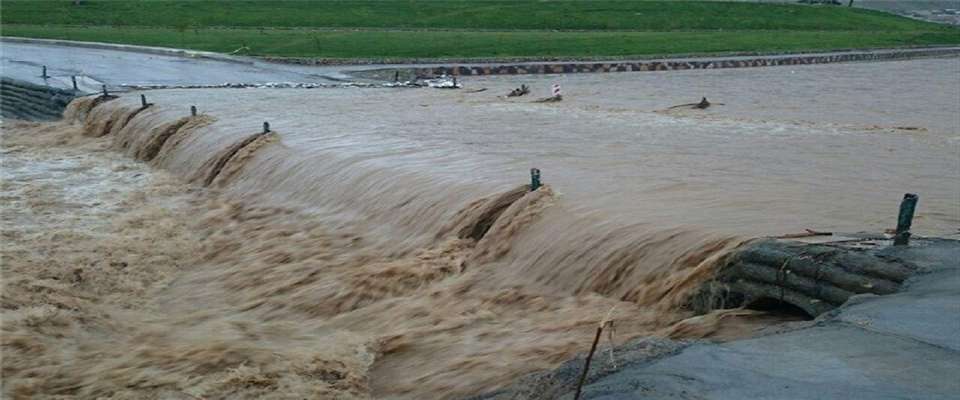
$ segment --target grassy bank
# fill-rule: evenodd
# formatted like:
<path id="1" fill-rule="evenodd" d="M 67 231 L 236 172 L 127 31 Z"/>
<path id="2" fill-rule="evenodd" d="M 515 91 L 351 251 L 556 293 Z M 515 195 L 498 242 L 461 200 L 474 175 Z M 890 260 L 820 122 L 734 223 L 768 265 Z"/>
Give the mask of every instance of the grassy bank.
<path id="1" fill-rule="evenodd" d="M 295 57 L 354 58 L 402 57 L 406 58 L 539 57 L 585 57 L 711 53 L 751 51 L 793 51 L 960 43 L 960 30 L 877 12 L 843 7 L 814 7 L 797 5 L 690 1 L 303 1 L 87 1 L 79 7 L 68 1 L 4 0 L 1 17 L 3 35 L 176 47 L 228 53 L 245 46 L 244 54 Z"/>
<path id="2" fill-rule="evenodd" d="M 42 38 L 67 38 L 75 40 L 188 48 L 198 50 L 228 53 L 246 45 L 249 49 L 242 54 L 290 57 L 360 58 L 396 57 L 409 58 L 531 57 L 586 57 L 736 52 L 747 51 L 787 51 L 824 50 L 853 47 L 880 47 L 948 43 L 957 38 L 955 34 L 935 32 L 757 32 L 477 32 L 397 31 L 329 31 L 226 29 L 204 29 L 182 32 L 164 28 L 130 28 L 90 27 L 84 28 L 29 26 L 16 25 L 4 27 L 4 34 Z"/>
<path id="3" fill-rule="evenodd" d="M 182 26 L 211 27 L 411 28 L 420 29 L 502 29 L 633 30 L 656 31 L 695 30 L 765 30 L 906 31 L 936 29 L 934 25 L 873 11 L 842 7 L 816 7 L 791 5 L 704 1 L 628 1 L 624 0 L 552 1 L 513 0 L 509 1 L 389 0 L 380 1 L 272 0 L 243 1 L 86 0 L 82 6 L 73 6 L 69 0 L 4 0 L 0 21 L 6 24 L 129 26 L 178 27 Z"/>

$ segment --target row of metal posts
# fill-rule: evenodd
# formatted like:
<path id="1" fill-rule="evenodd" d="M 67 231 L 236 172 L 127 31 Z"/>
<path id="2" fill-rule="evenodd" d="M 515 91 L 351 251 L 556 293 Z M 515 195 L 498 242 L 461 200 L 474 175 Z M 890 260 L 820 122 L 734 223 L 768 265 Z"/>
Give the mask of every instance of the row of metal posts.
<path id="1" fill-rule="evenodd" d="M 898 217 L 898 221 L 894 237 L 894 245 L 902 246 L 908 245 L 911 234 L 910 231 L 918 199 L 918 195 L 907 192 L 902 200 Z M 535 191 L 542 186 L 540 178 L 540 170 L 533 167 L 530 171 L 531 178 L 530 191 Z M 149 107 L 153 103 L 148 103 L 144 94 L 141 94 L 141 106 L 144 108 Z M 264 121 L 262 133 L 267 133 L 271 132 L 269 122 Z M 197 116 L 197 111 L 196 106 L 190 105 L 191 116 Z M 47 74 L 47 67 L 43 65 L 42 75 L 45 79 L 50 77 Z M 106 85 L 102 85 L 103 96 L 109 96 Z M 76 91 L 77 88 L 76 77 L 72 75 L 73 86 Z"/>

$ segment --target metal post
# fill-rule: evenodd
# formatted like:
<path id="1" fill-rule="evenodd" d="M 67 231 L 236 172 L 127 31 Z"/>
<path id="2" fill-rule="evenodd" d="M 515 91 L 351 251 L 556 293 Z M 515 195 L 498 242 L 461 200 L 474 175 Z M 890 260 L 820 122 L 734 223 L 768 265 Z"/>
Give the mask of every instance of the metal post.
<path id="1" fill-rule="evenodd" d="M 263 133 L 267 133 L 271 132 L 269 122 L 266 122 L 266 120 L 263 124 Z"/>
<path id="2" fill-rule="evenodd" d="M 142 108 L 147 108 L 149 105 L 144 94 L 141 94 L 140 96 L 141 100 L 141 104 Z"/>
<path id="3" fill-rule="evenodd" d="M 74 91 L 78 90 L 78 86 L 76 76 L 71 76 L 72 83 L 73 89 Z"/>
<path id="4" fill-rule="evenodd" d="M 582 387 L 587 377 L 592 357 L 595 351 L 602 333 L 603 325 L 602 325 L 597 328 L 596 334 L 594 339 L 590 350 L 585 361 L 584 369 L 583 369 L 575 394 L 574 400 L 579 400 L 581 393 Z"/>
<path id="5" fill-rule="evenodd" d="M 531 178 L 530 190 L 533 191 L 537 190 L 541 186 L 540 175 L 540 170 L 536 168 L 533 168 L 530 170 Z"/>
<path id="6" fill-rule="evenodd" d="M 41 77 L 44 79 L 50 78 L 49 77 L 47 73 L 47 66 L 43 65 L 45 66 L 42 66 L 42 73 Z"/>
<path id="7" fill-rule="evenodd" d="M 107 91 L 107 87 L 104 83 L 104 85 L 102 85 L 102 95 L 105 96 L 109 96 L 108 89 Z"/>
<path id="8" fill-rule="evenodd" d="M 896 231 L 894 239 L 894 245 L 901 246 L 907 246 L 911 235 L 910 231 L 914 214 L 918 200 L 918 195 L 910 193 L 905 194 L 900 206 Z"/>
<path id="9" fill-rule="evenodd" d="M 195 105 L 192 105 L 190 106 L 191 116 L 197 116 L 197 109 Z"/>
<path id="10" fill-rule="evenodd" d="M 394 83 L 395 82 L 399 82 L 399 70 L 395 71 Z"/>

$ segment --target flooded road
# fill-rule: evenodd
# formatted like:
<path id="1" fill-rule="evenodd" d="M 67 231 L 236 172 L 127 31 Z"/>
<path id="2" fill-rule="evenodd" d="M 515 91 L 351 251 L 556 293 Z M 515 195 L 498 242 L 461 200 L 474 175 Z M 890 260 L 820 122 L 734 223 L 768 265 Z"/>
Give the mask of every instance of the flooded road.
<path id="1" fill-rule="evenodd" d="M 57 45 L 57 41 L 45 42 L 38 40 L 28 43 L 19 42 L 12 38 L 0 42 L 0 70 L 4 76 L 39 84 L 68 89 L 72 87 L 71 76 L 76 76 L 81 92 L 98 92 L 103 83 L 112 89 L 124 85 L 214 85 L 226 83 L 311 82 L 330 82 L 347 77 L 337 71 L 345 68 L 331 67 L 327 68 L 265 63 L 253 58 L 233 57 L 207 53 L 187 52 L 170 49 L 143 48 L 138 46 L 106 45 L 102 48 L 77 46 Z M 48 79 L 41 77 L 43 65 L 47 67 Z M 99 46 L 94 43 L 88 45 Z"/>

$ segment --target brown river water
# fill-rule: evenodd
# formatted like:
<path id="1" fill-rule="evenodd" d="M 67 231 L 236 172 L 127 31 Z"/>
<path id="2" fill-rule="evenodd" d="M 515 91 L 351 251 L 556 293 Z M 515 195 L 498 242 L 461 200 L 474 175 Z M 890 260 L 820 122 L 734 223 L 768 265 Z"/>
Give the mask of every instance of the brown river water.
<path id="1" fill-rule="evenodd" d="M 144 92 L 155 106 L 139 111 L 139 97 L 131 94 L 98 105 L 89 97 L 72 102 L 63 123 L 4 125 L 4 249 L 4 392 L 13 395 L 136 398 L 455 398 L 493 390 L 527 373 L 550 368 L 586 349 L 599 320 L 615 320 L 617 342 L 636 336 L 712 337 L 723 329 L 714 318 L 693 329 L 684 302 L 728 251 L 754 237 L 816 230 L 877 232 L 892 227 L 902 193 L 920 193 L 915 233 L 955 236 L 960 221 L 960 60 L 954 58 L 882 63 L 680 72 L 469 79 L 466 90 L 356 89 L 291 90 L 273 89 L 164 90 Z M 541 168 L 546 186 L 531 193 L 525 187 L 530 167 Z M 555 83 L 563 85 L 564 102 L 533 103 Z M 706 110 L 668 109 L 671 105 L 698 101 L 701 95 L 718 104 Z M 529 97 L 508 98 L 502 96 L 523 82 L 535 89 Z M 189 105 L 197 105 L 202 115 L 189 118 Z M 272 133 L 261 135 L 263 121 L 269 121 Z"/>

